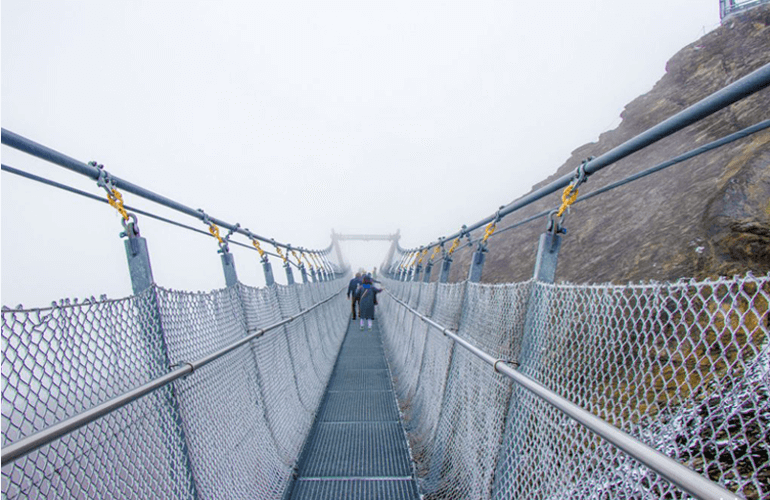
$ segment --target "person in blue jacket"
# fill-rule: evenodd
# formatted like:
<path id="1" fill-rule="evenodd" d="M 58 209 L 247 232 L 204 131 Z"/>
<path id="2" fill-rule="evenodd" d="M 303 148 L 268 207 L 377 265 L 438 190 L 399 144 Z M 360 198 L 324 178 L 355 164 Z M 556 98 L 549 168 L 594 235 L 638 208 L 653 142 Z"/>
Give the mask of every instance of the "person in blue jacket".
<path id="1" fill-rule="evenodd" d="M 356 305 L 359 299 L 356 293 L 359 286 L 362 283 L 361 274 L 360 272 L 356 273 L 355 277 L 350 280 L 348 289 L 347 293 L 347 297 L 351 300 L 352 316 L 353 322 L 356 318 Z"/>
<path id="2" fill-rule="evenodd" d="M 372 321 L 374 318 L 375 307 L 377 304 L 377 294 L 382 291 L 373 286 L 371 277 L 368 274 L 363 277 L 361 285 L 358 289 L 357 293 L 360 302 L 359 307 L 360 325 L 360 329 L 364 331 L 364 320 L 368 320 L 368 330 L 372 331 Z"/>

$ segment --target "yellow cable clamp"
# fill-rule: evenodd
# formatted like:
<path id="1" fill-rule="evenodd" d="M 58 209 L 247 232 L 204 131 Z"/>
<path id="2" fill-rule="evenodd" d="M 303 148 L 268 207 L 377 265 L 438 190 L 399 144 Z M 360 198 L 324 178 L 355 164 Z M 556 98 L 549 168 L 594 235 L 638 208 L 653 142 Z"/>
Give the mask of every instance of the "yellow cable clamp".
<path id="1" fill-rule="evenodd" d="M 571 183 L 564 190 L 562 194 L 562 204 L 555 216 L 560 217 L 567 208 L 574 203 L 578 196 L 578 188 Z"/>
<path id="2" fill-rule="evenodd" d="M 482 242 L 485 243 L 491 235 L 495 232 L 497 220 L 493 221 L 486 227 L 485 232 L 482 239 Z"/>
<path id="3" fill-rule="evenodd" d="M 434 247 L 434 250 L 431 256 L 430 257 L 429 262 L 432 262 L 433 260 L 440 251 L 440 245 L 439 247 L 438 245 Z"/>
<path id="4" fill-rule="evenodd" d="M 275 248 L 278 255 L 282 258 L 284 263 L 288 262 L 288 258 L 285 256 L 284 255 L 280 248 L 276 244 Z"/>
<path id="5" fill-rule="evenodd" d="M 259 253 L 260 257 L 264 257 L 265 253 L 266 252 L 262 249 L 261 248 L 260 243 L 258 240 L 254 239 L 252 239 L 252 243 L 253 245 Z"/>
<path id="6" fill-rule="evenodd" d="M 210 223 L 209 228 L 209 233 L 216 238 L 220 245 L 224 244 L 224 241 L 220 235 L 219 227 L 215 224 L 214 223 Z"/>
<path id="7" fill-rule="evenodd" d="M 293 256 L 297 261 L 299 266 L 302 266 L 302 261 L 300 257 L 298 256 L 296 251 L 295 250 L 291 250 L 291 252 Z"/>
<path id="8" fill-rule="evenodd" d="M 420 253 L 419 251 L 415 251 L 411 265 L 408 267 L 414 267 L 417 263 Z"/>
<path id="9" fill-rule="evenodd" d="M 459 245 L 461 240 L 460 237 L 457 237 L 453 242 L 450 248 L 447 253 L 447 254 L 451 256 L 455 250 L 456 250 Z"/>
<path id="10" fill-rule="evenodd" d="M 417 263 L 418 265 L 422 263 L 424 259 L 428 252 L 428 249 L 424 249 L 420 255 Z"/>
<path id="11" fill-rule="evenodd" d="M 111 206 L 115 208 L 121 215 L 125 221 L 129 221 L 129 216 L 124 206 L 122 194 L 116 189 L 112 188 L 110 193 L 107 194 L 108 202 Z"/>

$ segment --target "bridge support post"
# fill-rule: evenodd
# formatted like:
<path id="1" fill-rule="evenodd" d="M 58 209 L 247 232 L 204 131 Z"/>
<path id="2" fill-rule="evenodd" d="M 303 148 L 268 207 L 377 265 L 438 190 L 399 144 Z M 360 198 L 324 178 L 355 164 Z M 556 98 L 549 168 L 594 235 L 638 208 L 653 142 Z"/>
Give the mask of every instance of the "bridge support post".
<path id="1" fill-rule="evenodd" d="M 124 242 L 132 285 L 132 290 L 136 296 L 153 286 L 154 282 L 146 239 L 141 236 L 134 221 L 124 225 L 126 231 L 121 235 L 127 238 Z M 150 319 L 143 327 L 143 333 L 148 339 L 148 352 L 155 352 L 159 355 L 152 357 L 163 371 L 170 371 L 171 367 L 165 333 L 162 328 L 161 315 L 157 292 L 153 292 L 143 300 L 150 306 L 148 312 Z M 189 486 L 194 498 L 198 498 L 197 489 L 188 447 L 188 440 L 185 434 L 175 387 L 172 384 L 168 400 L 170 417 L 174 420 L 179 434 L 183 466 L 186 470 L 186 475 L 189 480 Z M 180 450 L 170 450 L 170 453 L 176 453 Z"/>
<path id="2" fill-rule="evenodd" d="M 304 266 L 304 265 L 300 267 L 300 271 L 303 283 L 308 283 L 309 281 L 307 272 Z"/>
<path id="3" fill-rule="evenodd" d="M 425 269 L 422 282 L 426 283 L 430 282 L 433 265 L 434 265 L 433 262 L 428 262 L 425 267 Z"/>
<path id="4" fill-rule="evenodd" d="M 422 267 L 419 263 L 415 268 L 414 273 L 412 277 L 412 281 L 416 281 L 414 282 L 420 281 L 420 278 L 422 270 Z"/>
<path id="5" fill-rule="evenodd" d="M 140 236 L 138 230 L 133 223 L 128 223 L 125 234 L 127 238 L 124 243 L 128 262 L 130 276 L 132 284 L 132 288 L 135 295 L 139 294 L 151 286 L 154 282 L 149 256 L 146 239 Z"/>
<path id="6" fill-rule="evenodd" d="M 439 282 L 442 283 L 446 283 L 448 282 L 451 266 L 452 258 L 447 256 L 442 262 L 441 273 L 440 271 Z"/>
<path id="7" fill-rule="evenodd" d="M 221 251 L 221 259 L 225 278 L 225 282 L 227 287 L 233 286 L 237 284 L 238 280 L 234 262 L 234 255 L 225 249 Z"/>
<path id="8" fill-rule="evenodd" d="M 540 236 L 533 276 L 534 280 L 530 289 L 526 312 L 523 335 L 518 353 L 513 355 L 520 369 L 526 369 L 528 374 L 538 380 L 542 365 L 543 345 L 545 344 L 547 332 L 538 330 L 538 319 L 546 316 L 550 307 L 551 291 L 548 287 L 542 287 L 540 283 L 553 283 L 561 240 L 560 233 L 550 228 Z M 507 421 L 500 448 L 510 450 L 514 474 L 518 474 L 517 464 L 523 463 L 524 457 L 516 443 L 519 437 L 528 434 L 532 427 L 529 418 L 531 410 L 518 399 L 514 390 L 507 411 Z M 493 492 L 499 491 L 504 485 L 496 479 L 493 485 Z"/>
<path id="9" fill-rule="evenodd" d="M 266 255 L 262 260 L 262 264 L 265 277 L 265 282 L 268 287 L 274 284 L 275 280 L 271 264 L 267 259 Z"/>
<path id="10" fill-rule="evenodd" d="M 470 282 L 476 283 L 480 282 L 483 270 L 486 254 L 486 248 L 480 248 L 475 252 L 473 254 L 471 260 L 471 264 L 469 269 L 468 280 Z"/>
<path id="11" fill-rule="evenodd" d="M 311 268 L 310 272 L 311 278 L 314 283 L 318 281 L 315 269 L 313 268 Z"/>
<path id="12" fill-rule="evenodd" d="M 548 283 L 553 283 L 555 278 L 555 274 L 561 242 L 561 237 L 557 232 L 547 231 L 540 236 L 533 277 L 537 281 Z"/>
<path id="13" fill-rule="evenodd" d="M 291 285 L 295 284 L 295 282 L 292 270 L 290 265 L 288 261 L 284 262 L 284 266 L 287 278 L 287 285 Z"/>

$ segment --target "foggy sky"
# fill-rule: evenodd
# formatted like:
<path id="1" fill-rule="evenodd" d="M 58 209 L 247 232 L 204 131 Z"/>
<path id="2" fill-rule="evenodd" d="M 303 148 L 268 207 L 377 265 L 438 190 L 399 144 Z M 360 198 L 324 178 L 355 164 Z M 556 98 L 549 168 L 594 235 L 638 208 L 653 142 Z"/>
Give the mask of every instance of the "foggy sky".
<path id="1" fill-rule="evenodd" d="M 331 230 L 349 233 L 391 233 L 401 229 L 403 247 L 415 247 L 487 216 L 556 170 L 573 150 L 616 125 L 624 105 L 653 86 L 671 55 L 718 25 L 718 0 L 551 2 L 288 2 L 54 1 L 4 0 L 2 4 L 2 126 L 82 161 L 99 160 L 110 173 L 259 234 L 306 248 L 326 248 Z M 62 297 L 123 296 L 131 294 L 118 213 L 111 207 L 2 173 L 2 305 L 42 306 Z M 139 225 L 148 242 L 156 281 L 166 288 L 208 290 L 225 286 L 215 240 L 139 216 Z M 102 196 L 95 182 L 2 146 L 2 162 Z M 387 243 L 350 243 L 342 247 L 350 264 L 370 268 L 382 262 Z M 234 248 L 240 281 L 256 287 L 264 283 L 255 252 Z M 206 230 L 200 221 L 175 213 L 126 193 L 125 202 Z M 277 261 L 272 261 L 277 278 L 285 281 Z"/>

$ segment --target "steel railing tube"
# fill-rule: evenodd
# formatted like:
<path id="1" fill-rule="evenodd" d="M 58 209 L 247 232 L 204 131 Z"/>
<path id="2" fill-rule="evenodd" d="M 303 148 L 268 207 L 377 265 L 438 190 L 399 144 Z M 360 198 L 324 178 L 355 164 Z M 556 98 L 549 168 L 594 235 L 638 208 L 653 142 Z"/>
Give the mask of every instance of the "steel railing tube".
<path id="1" fill-rule="evenodd" d="M 204 357 L 194 361 L 180 363 L 180 367 L 162 376 L 112 399 L 36 433 L 2 448 L 1 465 L 4 466 L 41 447 L 98 419 L 103 416 L 124 406 L 156 390 L 192 373 L 196 370 L 216 360 L 238 348 L 272 330 L 291 322 L 328 302 L 347 289 L 346 287 L 307 309 L 281 321 L 263 328 L 249 330 L 251 334 L 236 342 L 230 344 Z"/>
<path id="2" fill-rule="evenodd" d="M 617 188 L 699 155 L 764 130 L 770 128 L 770 119 L 768 119 L 729 135 L 721 138 L 689 151 L 657 165 L 634 174 L 616 182 L 612 183 L 590 192 L 577 198 L 574 203 L 575 205 L 581 202 Z M 490 236 L 493 238 L 504 232 L 508 231 L 527 223 L 548 215 L 552 211 L 549 209 L 500 229 Z"/>
<path id="3" fill-rule="evenodd" d="M 566 399 L 508 365 L 508 361 L 495 358 L 472 344 L 461 338 L 455 333 L 421 314 L 386 290 L 389 296 L 423 321 L 438 330 L 493 367 L 494 370 L 506 376 L 544 401 L 582 425 L 590 431 L 604 439 L 681 489 L 694 497 L 705 500 L 740 500 L 740 497 L 653 448 L 629 435 L 616 427 Z"/>
<path id="4" fill-rule="evenodd" d="M 590 175 L 722 109 L 750 95 L 770 86 L 770 63 L 769 63 L 656 125 L 609 151 L 585 164 L 585 173 Z M 501 208 L 499 212 L 499 216 L 503 217 L 567 186 L 572 181 L 574 174 L 570 173 L 531 193 Z M 445 241 L 451 240 L 492 222 L 498 215 L 496 213 L 466 227 L 465 231 L 459 231 L 442 239 Z M 431 248 L 439 245 L 441 241 L 436 241 L 422 247 Z"/>
<path id="5" fill-rule="evenodd" d="M 68 169 L 97 181 L 100 174 L 100 169 L 77 160 L 55 150 L 33 141 L 6 129 L 2 128 L 1 133 L 1 139 L 3 144 L 28 154 Z M 116 188 L 118 188 L 203 221 L 203 215 L 197 210 L 115 176 L 110 176 Z M 214 217 L 209 217 L 210 221 L 221 227 L 234 231 L 249 238 L 253 237 L 263 242 L 270 243 L 288 249 L 289 245 L 261 236 Z M 324 252 L 317 250 L 305 250 L 306 252 L 319 254 Z"/>
<path id="6" fill-rule="evenodd" d="M 73 187 L 20 170 L 5 164 L 1 164 L 2 171 L 6 172 L 53 187 L 85 197 L 89 199 L 107 204 L 108 199 L 94 195 Z M 209 232 L 196 228 L 190 226 L 126 204 L 124 207 L 127 211 L 132 212 L 149 217 L 162 222 L 195 232 L 208 237 L 212 236 Z M 230 244 L 246 248 L 253 251 L 257 251 L 253 246 L 232 240 Z M 281 257 L 277 254 L 267 250 L 263 250 L 264 253 L 275 257 Z M 291 265 L 298 267 L 298 265 L 292 262 Z"/>

